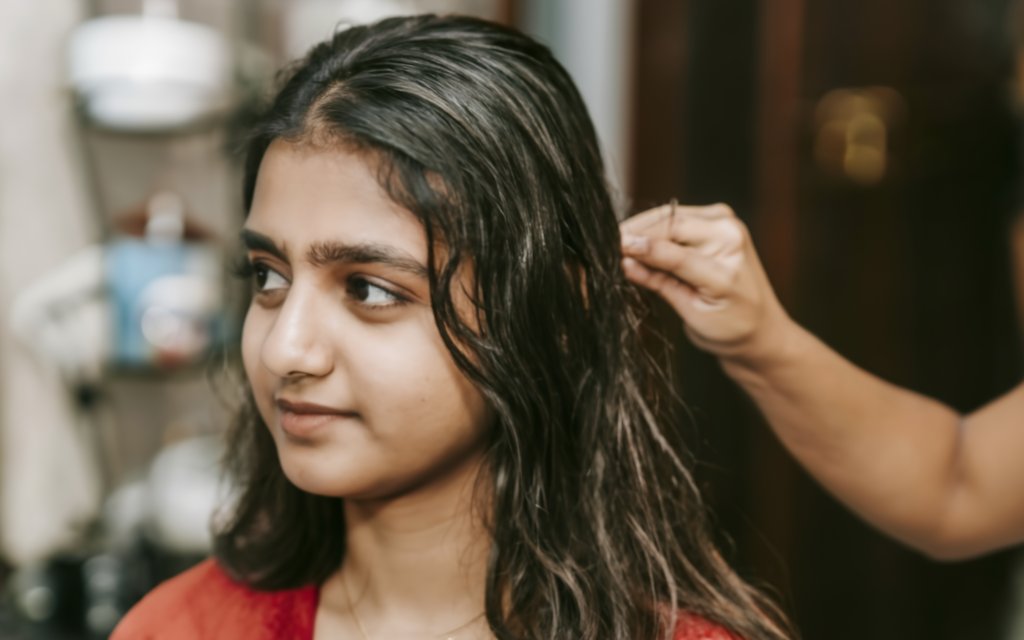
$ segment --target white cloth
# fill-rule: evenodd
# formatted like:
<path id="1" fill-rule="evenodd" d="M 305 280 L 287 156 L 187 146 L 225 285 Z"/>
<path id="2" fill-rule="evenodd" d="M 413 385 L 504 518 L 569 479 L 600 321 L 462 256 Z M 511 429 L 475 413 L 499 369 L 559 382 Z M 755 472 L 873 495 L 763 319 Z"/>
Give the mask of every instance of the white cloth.
<path id="1" fill-rule="evenodd" d="M 282 27 L 285 58 L 290 60 L 302 57 L 311 47 L 332 35 L 340 25 L 367 23 L 393 16 L 432 12 L 441 14 L 456 13 L 479 16 L 488 19 L 498 19 L 498 0 L 292 0 L 287 6 Z"/>
<path id="2" fill-rule="evenodd" d="M 93 455 L 78 425 L 68 393 L 56 365 L 43 363 L 12 336 L 8 320 L 12 298 L 20 289 L 67 259 L 94 239 L 83 176 L 74 161 L 73 128 L 69 97 L 64 89 L 64 51 L 67 34 L 82 17 L 82 4 L 75 0 L 0 0 L 0 552 L 16 566 L 36 561 L 75 541 L 83 525 L 94 517 L 99 507 L 101 489 Z"/>

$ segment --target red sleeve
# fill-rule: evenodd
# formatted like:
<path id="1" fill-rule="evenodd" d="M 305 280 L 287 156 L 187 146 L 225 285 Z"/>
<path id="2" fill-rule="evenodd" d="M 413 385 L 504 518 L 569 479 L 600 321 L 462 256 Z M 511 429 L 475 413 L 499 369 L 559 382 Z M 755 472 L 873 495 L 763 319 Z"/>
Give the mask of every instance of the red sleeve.
<path id="1" fill-rule="evenodd" d="M 315 587 L 270 593 L 257 592 L 230 580 L 214 560 L 207 561 L 160 585 L 129 611 L 113 633 L 110 640 L 269 640 L 281 638 L 292 640 L 312 640 L 318 593 Z"/>
<path id="2" fill-rule="evenodd" d="M 700 617 L 685 612 L 680 614 L 675 633 L 674 640 L 740 640 L 737 636 L 724 628 Z"/>

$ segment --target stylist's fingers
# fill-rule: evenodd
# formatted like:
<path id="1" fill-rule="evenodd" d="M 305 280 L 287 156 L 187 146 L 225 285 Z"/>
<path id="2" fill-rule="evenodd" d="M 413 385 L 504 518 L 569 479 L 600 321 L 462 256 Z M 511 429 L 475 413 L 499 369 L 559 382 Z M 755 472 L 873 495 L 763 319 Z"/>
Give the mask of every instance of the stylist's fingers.
<path id="1" fill-rule="evenodd" d="M 770 334 L 770 327 L 782 325 L 765 319 L 784 317 L 784 312 L 776 300 L 745 225 L 725 205 L 708 207 L 682 207 L 670 205 L 643 213 L 621 225 L 623 265 L 627 277 L 636 284 L 654 290 L 670 304 L 686 323 L 687 330 L 696 345 L 714 354 L 735 356 L 751 353 L 767 342 L 758 338 Z"/>
<path id="2" fill-rule="evenodd" d="M 663 271 L 650 268 L 643 263 L 631 257 L 625 257 L 623 261 L 623 266 L 626 277 L 631 281 L 660 295 L 685 319 L 687 309 L 697 296 L 696 292 L 684 282 Z"/>
<path id="3" fill-rule="evenodd" d="M 678 244 L 669 240 L 650 238 L 639 236 L 624 236 L 623 247 L 624 254 L 650 269 L 656 270 L 681 281 L 709 302 L 727 292 L 728 288 L 736 273 L 736 260 L 706 255 L 696 248 Z M 646 286 L 644 282 L 637 283 Z"/>

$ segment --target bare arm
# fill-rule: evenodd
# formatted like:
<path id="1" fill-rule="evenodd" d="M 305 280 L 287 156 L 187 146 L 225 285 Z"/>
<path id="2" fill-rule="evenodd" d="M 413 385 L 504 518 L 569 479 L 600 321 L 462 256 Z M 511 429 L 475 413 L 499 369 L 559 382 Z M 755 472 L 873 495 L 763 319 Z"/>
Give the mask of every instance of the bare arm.
<path id="1" fill-rule="evenodd" d="M 661 293 L 685 321 L 689 335 L 699 347 L 718 355 L 725 371 L 752 396 L 783 443 L 822 484 L 865 519 L 896 538 L 937 558 L 964 558 L 1024 541 L 1024 385 L 965 418 L 941 403 L 883 381 L 844 359 L 790 319 L 774 295 L 745 228 L 726 206 L 709 207 L 660 207 L 623 223 L 626 274 L 632 281 Z"/>

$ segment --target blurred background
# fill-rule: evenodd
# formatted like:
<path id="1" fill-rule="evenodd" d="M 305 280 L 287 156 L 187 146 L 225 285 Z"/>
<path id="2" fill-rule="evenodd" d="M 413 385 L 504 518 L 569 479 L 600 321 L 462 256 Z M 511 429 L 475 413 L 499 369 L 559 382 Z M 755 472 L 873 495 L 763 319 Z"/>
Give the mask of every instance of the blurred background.
<path id="1" fill-rule="evenodd" d="M 781 298 L 795 318 L 853 361 L 875 373 L 968 412 L 1020 381 L 1024 298 L 1024 224 L 1019 223 L 1024 75 L 1024 5 L 1013 0 L 85 0 L 0 0 L 0 638 L 104 638 L 127 609 L 150 588 L 209 554 L 208 522 L 232 495 L 218 474 L 219 436 L 229 423 L 241 388 L 233 350 L 245 297 L 226 274 L 242 219 L 237 152 L 247 115 L 265 94 L 275 70 L 344 25 L 422 11 L 467 13 L 515 25 L 548 43 L 577 80 L 595 119 L 624 216 L 675 198 L 689 204 L 729 203 L 747 223 Z M 775 591 L 808 639 L 1024 639 L 1024 559 L 1012 550 L 961 564 L 937 564 L 875 533 L 829 497 L 796 466 L 712 359 L 689 347 L 677 319 L 658 306 L 651 321 L 675 346 L 681 392 L 695 415 L 689 432 L 725 550 L 742 573 Z"/>

